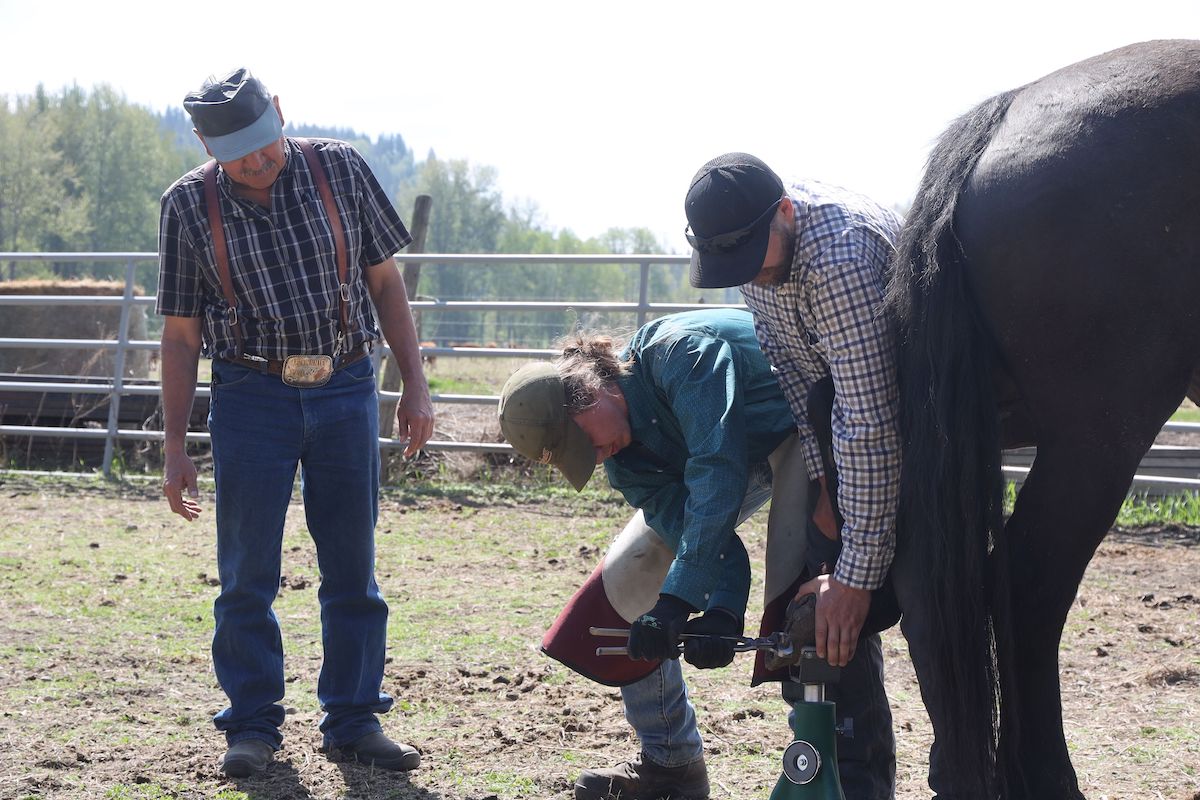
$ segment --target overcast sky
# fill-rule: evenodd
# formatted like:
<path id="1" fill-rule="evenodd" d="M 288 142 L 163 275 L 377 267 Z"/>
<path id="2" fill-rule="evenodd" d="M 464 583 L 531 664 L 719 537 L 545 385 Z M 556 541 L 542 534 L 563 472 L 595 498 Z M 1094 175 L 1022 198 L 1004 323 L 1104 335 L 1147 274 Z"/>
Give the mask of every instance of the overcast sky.
<path id="1" fill-rule="evenodd" d="M 682 198 L 697 167 L 717 154 L 738 149 L 760 156 L 782 174 L 818 178 L 861 191 L 888 205 L 908 203 L 932 141 L 955 116 L 984 98 L 1105 50 L 1152 38 L 1200 38 L 1200 4 L 1193 0 L 946 2 L 727 2 L 651 0 L 590 2 L 356 2 L 85 2 L 0 0 L 0 95 L 30 94 L 40 82 L 53 92 L 67 85 L 109 84 L 135 103 L 159 110 L 175 106 L 206 77 L 246 65 L 276 94 L 289 121 L 354 128 L 367 134 L 399 133 L 416 153 L 493 166 L 507 202 L 535 202 L 545 226 L 591 237 L 611 226 L 647 226 L 669 247 L 684 252 Z"/>

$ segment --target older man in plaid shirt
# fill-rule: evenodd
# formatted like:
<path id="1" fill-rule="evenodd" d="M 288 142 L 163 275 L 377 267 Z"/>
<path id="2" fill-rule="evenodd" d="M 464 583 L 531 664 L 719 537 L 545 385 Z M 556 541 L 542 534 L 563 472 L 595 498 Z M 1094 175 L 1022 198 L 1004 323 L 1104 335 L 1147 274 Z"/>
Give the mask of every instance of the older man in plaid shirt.
<path id="1" fill-rule="evenodd" d="M 754 316 L 757 338 L 776 371 L 796 421 L 811 478 L 820 488 L 812 520 L 828 539 L 841 545 L 831 572 L 800 590 L 817 590 L 817 647 L 819 655 L 838 667 L 866 659 L 872 666 L 866 672 L 882 681 L 882 651 L 877 633 L 860 637 L 871 601 L 871 591 L 883 585 L 895 551 L 895 520 L 900 468 L 894 332 L 880 312 L 889 261 L 902 222 L 897 214 L 863 197 L 840 188 L 809 181 L 786 185 L 762 160 L 744 153 L 727 153 L 705 164 L 693 178 L 685 202 L 689 241 L 693 247 L 691 283 L 698 288 L 739 287 Z M 839 485 L 837 500 L 845 524 L 837 529 L 820 450 L 807 417 L 808 395 L 815 383 L 831 376 L 835 391 L 832 420 L 833 452 Z M 840 689 L 844 695 L 857 691 L 844 677 Z M 889 796 L 878 783 L 869 796 Z"/>
<path id="2" fill-rule="evenodd" d="M 306 520 L 317 551 L 322 580 L 320 595 L 324 657 L 317 687 L 325 749 L 383 769 L 408 770 L 419 765 L 419 751 L 384 735 L 377 717 L 393 705 L 382 690 L 388 609 L 374 578 L 374 529 L 378 514 L 378 396 L 369 349 L 385 337 L 402 372 L 404 391 L 396 412 L 399 431 L 414 454 L 432 434 L 433 414 L 405 289 L 392 256 L 410 242 L 409 234 L 361 156 L 346 142 L 285 138 L 278 99 L 244 68 L 210 81 L 183 101 L 213 162 L 189 172 L 168 188 L 161 201 L 158 311 L 165 318 L 161 346 L 165 443 L 164 492 L 173 511 L 190 522 L 200 514 L 195 467 L 184 450 L 200 355 L 213 358 L 209 424 L 213 451 L 217 555 L 222 590 L 214 605 L 215 627 L 212 649 L 216 675 L 231 704 L 213 719 L 229 745 L 220 769 L 233 778 L 265 771 L 282 741 L 285 679 L 280 627 L 271 608 L 279 586 L 282 534 L 297 467 L 301 469 Z"/>

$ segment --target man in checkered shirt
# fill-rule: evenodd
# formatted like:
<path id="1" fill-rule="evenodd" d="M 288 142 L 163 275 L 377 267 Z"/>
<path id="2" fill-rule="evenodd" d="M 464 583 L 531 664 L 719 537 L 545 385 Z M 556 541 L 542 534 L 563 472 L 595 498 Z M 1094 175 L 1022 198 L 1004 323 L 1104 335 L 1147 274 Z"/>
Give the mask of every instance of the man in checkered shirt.
<path id="1" fill-rule="evenodd" d="M 433 413 L 407 298 L 393 255 L 412 239 L 362 157 L 347 143 L 326 139 L 307 142 L 283 136 L 280 103 L 250 71 L 240 69 L 184 97 L 197 134 L 215 162 L 190 171 L 168 188 L 161 200 L 158 311 L 164 319 L 161 349 L 165 441 L 164 492 L 173 512 L 191 522 L 200 514 L 195 467 L 184 449 L 201 354 L 213 359 L 209 427 L 212 445 L 217 553 L 221 592 L 214 605 L 213 661 L 216 674 L 230 705 L 213 719 L 229 745 L 220 769 L 232 778 L 265 771 L 283 740 L 285 673 L 280 628 L 271 607 L 279 587 L 282 536 L 296 471 L 300 467 L 307 528 L 315 543 L 322 581 L 320 595 L 324 656 L 317 688 L 325 750 L 385 769 L 408 770 L 419 765 L 419 751 L 383 735 L 377 715 L 390 709 L 393 699 L 382 691 L 388 609 L 374 578 L 374 530 L 378 514 L 378 398 L 370 347 L 383 336 L 400 368 L 404 390 L 396 412 L 399 433 L 413 455 L 432 433 Z"/>
<path id="2" fill-rule="evenodd" d="M 894 330 L 880 312 L 889 261 L 902 223 L 898 215 L 864 197 L 833 186 L 807 181 L 786 185 L 762 160 L 744 153 L 727 153 L 705 164 L 693 178 L 685 202 L 689 241 L 693 247 L 691 282 L 697 288 L 739 287 L 755 321 L 756 333 L 792 408 L 817 499 L 812 520 L 826 537 L 842 544 L 831 575 L 821 576 L 800 589 L 817 593 L 817 654 L 839 667 L 866 656 L 882 682 L 882 654 L 878 634 L 859 637 L 871 603 L 871 591 L 883 585 L 895 551 L 895 522 L 900 464 Z M 808 420 L 807 405 L 814 384 L 831 376 L 835 393 L 832 417 L 833 455 L 837 476 L 837 505 L 832 504 L 820 448 Z M 834 509 L 845 518 L 839 530 Z"/>

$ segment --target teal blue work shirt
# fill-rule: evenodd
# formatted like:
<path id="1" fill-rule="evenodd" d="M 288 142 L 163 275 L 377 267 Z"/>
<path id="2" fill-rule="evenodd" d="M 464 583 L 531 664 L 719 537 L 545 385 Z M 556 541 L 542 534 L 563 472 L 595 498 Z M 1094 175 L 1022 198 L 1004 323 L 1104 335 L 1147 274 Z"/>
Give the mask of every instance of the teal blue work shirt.
<path id="1" fill-rule="evenodd" d="M 668 315 L 638 329 L 622 354 L 633 370 L 617 380 L 627 403 L 633 443 L 604 461 L 609 481 L 635 507 L 643 510 L 646 522 L 676 552 L 661 591 L 680 598 L 699 609 L 723 607 L 743 616 L 749 592 L 749 560 L 735 529 L 753 468 L 765 468 L 768 455 L 796 429 L 788 402 L 756 338 L 751 314 L 740 310 L 716 309 Z"/>

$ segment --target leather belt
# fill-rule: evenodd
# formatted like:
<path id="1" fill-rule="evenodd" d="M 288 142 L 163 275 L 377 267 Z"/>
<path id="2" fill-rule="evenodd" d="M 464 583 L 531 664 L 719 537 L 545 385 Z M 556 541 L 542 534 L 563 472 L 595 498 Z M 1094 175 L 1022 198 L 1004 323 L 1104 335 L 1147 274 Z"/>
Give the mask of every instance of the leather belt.
<path id="1" fill-rule="evenodd" d="M 239 357 L 222 359 L 229 362 L 269 374 L 282 377 L 285 362 L 281 360 L 267 360 L 243 354 Z M 342 357 L 333 368 L 337 371 L 361 360 L 371 352 L 366 345 L 360 345 L 352 352 Z"/>

